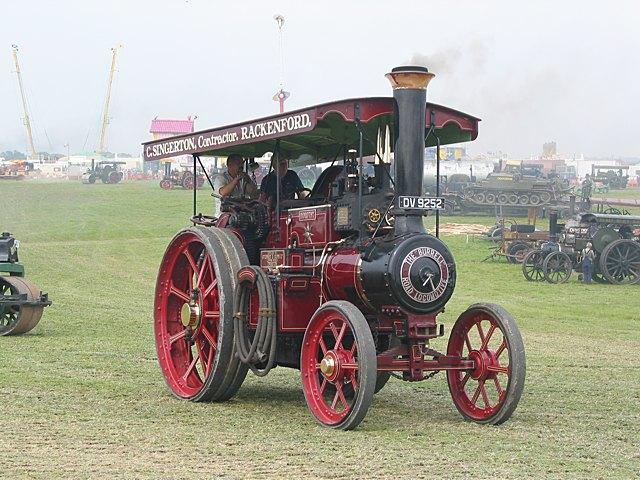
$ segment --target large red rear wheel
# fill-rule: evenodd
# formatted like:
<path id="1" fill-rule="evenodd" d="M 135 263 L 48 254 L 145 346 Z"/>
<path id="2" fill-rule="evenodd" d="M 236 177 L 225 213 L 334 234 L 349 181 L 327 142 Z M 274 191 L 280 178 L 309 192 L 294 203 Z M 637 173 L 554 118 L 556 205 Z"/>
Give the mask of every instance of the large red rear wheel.
<path id="1" fill-rule="evenodd" d="M 370 328 L 363 314 L 351 303 L 344 301 L 329 301 L 320 307 L 311 319 L 304 336 L 301 357 L 301 373 L 304 393 L 309 409 L 319 423 L 329 427 L 346 430 L 355 428 L 365 416 L 372 402 L 376 386 L 377 372 L 377 363 L 375 347 Z"/>
<path id="2" fill-rule="evenodd" d="M 163 258 L 157 281 L 154 314 L 155 338 L 159 362 L 166 381 L 172 393 L 178 397 L 198 401 L 213 400 L 224 393 L 223 389 L 228 387 L 230 366 L 237 367 L 233 352 L 232 301 L 237 265 L 227 259 L 228 255 L 222 242 L 205 227 L 192 227 L 178 233 L 170 243 Z"/>
<path id="3" fill-rule="evenodd" d="M 479 423 L 496 425 L 504 422 L 512 415 L 520 399 L 524 385 L 526 364 L 524 347 L 520 333 L 514 319 L 502 307 L 492 304 L 475 304 L 461 314 L 454 326 L 448 344 L 448 354 L 474 360 L 475 368 L 469 371 L 449 370 L 447 374 L 449 388 L 456 407 L 466 419 Z"/>

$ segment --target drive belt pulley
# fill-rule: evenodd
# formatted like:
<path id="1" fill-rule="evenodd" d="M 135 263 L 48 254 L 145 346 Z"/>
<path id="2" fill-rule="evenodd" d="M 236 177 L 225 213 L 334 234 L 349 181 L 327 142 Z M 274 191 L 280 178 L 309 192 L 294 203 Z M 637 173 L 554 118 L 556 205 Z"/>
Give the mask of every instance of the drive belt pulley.
<path id="1" fill-rule="evenodd" d="M 270 371 L 274 364 L 276 351 L 277 325 L 275 306 L 275 296 L 269 278 L 259 267 L 248 266 L 241 269 L 238 273 L 238 285 L 234 301 L 234 326 L 236 351 L 240 361 L 248 365 L 257 376 L 264 376 Z M 259 308 L 257 324 L 253 339 L 250 339 L 248 326 L 250 306 L 250 297 L 253 292 L 257 292 L 259 300 Z"/>

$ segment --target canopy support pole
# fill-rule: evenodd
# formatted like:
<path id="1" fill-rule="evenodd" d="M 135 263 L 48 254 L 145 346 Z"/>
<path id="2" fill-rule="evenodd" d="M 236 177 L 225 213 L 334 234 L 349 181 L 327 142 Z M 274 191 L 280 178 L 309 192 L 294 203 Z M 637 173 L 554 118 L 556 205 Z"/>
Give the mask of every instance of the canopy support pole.
<path id="1" fill-rule="evenodd" d="M 197 162 L 200 158 L 195 155 L 193 155 L 193 216 L 195 217 L 197 214 L 197 184 L 196 180 L 197 166 Z"/>
<path id="2" fill-rule="evenodd" d="M 278 235 L 279 240 L 281 240 L 280 223 L 280 206 L 281 184 L 281 180 L 278 175 L 280 156 L 280 141 L 281 140 L 277 139 L 275 144 L 274 153 L 276 160 L 274 171 L 275 178 L 276 184 L 276 218 L 275 225 L 276 231 Z M 272 164 L 273 167 L 273 161 Z"/>
<path id="3" fill-rule="evenodd" d="M 435 132 L 435 111 L 431 109 L 430 114 L 430 124 L 429 129 L 425 138 L 425 143 L 429 136 L 433 134 L 436 141 L 436 197 L 440 197 L 440 141 L 439 137 Z M 439 239 L 440 221 L 440 211 L 436 209 L 435 214 L 435 236 Z M 424 159 L 423 161 L 423 170 L 424 168 Z M 423 174 L 424 176 L 424 169 Z"/>
<path id="4" fill-rule="evenodd" d="M 357 210 L 356 214 L 358 219 L 359 227 L 358 225 L 359 242 L 362 241 L 363 235 L 363 222 L 361 221 L 362 211 L 363 181 L 363 127 L 360 121 L 360 105 L 356 103 L 354 107 L 355 119 L 356 124 L 359 134 L 359 149 L 358 153 L 359 157 L 358 170 L 358 187 Z"/>

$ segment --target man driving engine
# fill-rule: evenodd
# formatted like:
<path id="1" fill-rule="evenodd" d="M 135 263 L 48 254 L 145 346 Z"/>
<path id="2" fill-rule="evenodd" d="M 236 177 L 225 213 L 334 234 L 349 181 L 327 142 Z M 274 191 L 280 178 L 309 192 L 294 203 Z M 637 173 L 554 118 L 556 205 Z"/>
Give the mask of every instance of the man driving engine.
<path id="1" fill-rule="evenodd" d="M 235 198 L 240 198 L 247 196 L 254 199 L 257 195 L 257 188 L 255 184 L 248 174 L 242 171 L 242 167 L 244 161 L 242 156 L 237 154 L 232 154 L 227 159 L 227 171 L 222 174 L 218 177 L 220 186 L 216 185 L 216 190 L 222 197 Z"/>
<path id="2" fill-rule="evenodd" d="M 260 188 L 260 200 L 274 204 L 276 200 L 277 191 L 276 176 L 280 182 L 280 200 L 286 199 L 291 200 L 296 198 L 303 198 L 307 196 L 307 192 L 296 172 L 288 169 L 289 161 L 285 158 L 278 159 L 273 155 L 271 162 L 273 169 L 270 173 L 263 178 Z"/>

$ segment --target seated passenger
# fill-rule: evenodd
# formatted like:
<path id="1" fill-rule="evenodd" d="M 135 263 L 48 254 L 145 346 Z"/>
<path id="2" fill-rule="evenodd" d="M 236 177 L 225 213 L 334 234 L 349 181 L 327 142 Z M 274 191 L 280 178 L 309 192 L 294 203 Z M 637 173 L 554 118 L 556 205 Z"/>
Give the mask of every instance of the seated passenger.
<path id="1" fill-rule="evenodd" d="M 218 176 L 216 180 L 216 190 L 219 195 L 223 197 L 234 198 L 242 198 L 246 196 L 254 199 L 257 195 L 257 187 L 247 173 L 242 171 L 243 159 L 241 155 L 237 154 L 232 154 L 227 159 L 227 171 Z"/>
<path id="2" fill-rule="evenodd" d="M 297 193 L 297 198 L 303 198 L 307 196 L 307 192 L 296 172 L 288 169 L 289 160 L 285 158 L 280 159 L 276 166 L 277 160 L 275 156 L 272 159 L 273 170 L 263 178 L 260 188 L 260 199 L 264 202 L 275 204 L 277 192 L 276 173 L 277 171 L 277 177 L 280 182 L 280 200 L 291 200 L 295 199 Z"/>

